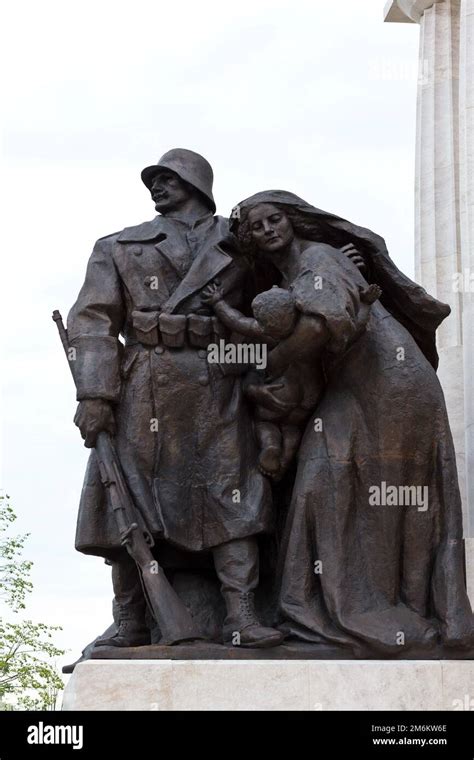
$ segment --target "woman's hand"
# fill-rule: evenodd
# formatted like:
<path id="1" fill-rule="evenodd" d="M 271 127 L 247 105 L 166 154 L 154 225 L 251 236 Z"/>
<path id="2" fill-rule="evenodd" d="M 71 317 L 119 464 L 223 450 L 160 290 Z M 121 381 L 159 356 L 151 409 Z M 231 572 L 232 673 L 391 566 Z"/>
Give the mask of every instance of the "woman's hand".
<path id="1" fill-rule="evenodd" d="M 294 408 L 295 404 L 289 404 L 275 397 L 274 393 L 284 388 L 283 383 L 276 382 L 265 385 L 259 384 L 249 384 L 245 390 L 246 395 L 255 403 L 268 409 L 275 412 L 288 413 Z"/>
<path id="2" fill-rule="evenodd" d="M 359 250 L 355 246 L 353 243 L 349 243 L 340 249 L 357 267 L 361 272 L 363 274 L 365 274 L 367 269 L 365 261 Z"/>
<path id="3" fill-rule="evenodd" d="M 201 299 L 204 303 L 209 305 L 213 305 L 222 300 L 224 296 L 223 291 L 218 281 L 214 281 L 208 285 L 204 288 L 201 294 Z"/>

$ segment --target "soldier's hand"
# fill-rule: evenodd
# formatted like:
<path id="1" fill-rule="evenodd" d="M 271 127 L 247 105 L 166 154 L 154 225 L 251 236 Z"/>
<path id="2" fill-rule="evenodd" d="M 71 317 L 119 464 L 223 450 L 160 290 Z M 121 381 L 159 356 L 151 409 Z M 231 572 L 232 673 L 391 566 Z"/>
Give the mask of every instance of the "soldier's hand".
<path id="1" fill-rule="evenodd" d="M 115 420 L 111 404 L 107 401 L 100 399 L 86 399 L 79 403 L 74 419 L 74 422 L 80 430 L 81 435 L 84 440 L 84 445 L 88 448 L 93 448 L 96 442 L 97 436 L 101 431 L 107 431 L 113 435 L 115 432 Z"/>

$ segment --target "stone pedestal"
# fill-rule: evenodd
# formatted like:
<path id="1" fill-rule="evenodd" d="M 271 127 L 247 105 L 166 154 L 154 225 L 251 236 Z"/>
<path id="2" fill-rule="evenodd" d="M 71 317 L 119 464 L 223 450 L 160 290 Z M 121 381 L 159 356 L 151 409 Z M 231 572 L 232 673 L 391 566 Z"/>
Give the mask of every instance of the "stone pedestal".
<path id="1" fill-rule="evenodd" d="M 242 660 L 238 661 L 95 660 L 82 663 L 77 666 L 66 688 L 63 701 L 63 710 L 128 710 L 151 711 L 184 710 L 317 710 L 474 710 L 474 661 L 327 661 Z"/>
<path id="2" fill-rule="evenodd" d="M 385 9 L 385 21 L 420 23 L 420 42 L 416 148 L 415 212 L 416 246 L 415 254 L 416 278 L 432 295 L 451 305 L 452 313 L 438 331 L 438 344 L 440 359 L 439 377 L 444 390 L 456 451 L 460 486 L 463 503 L 468 578 L 471 600 L 474 601 L 473 548 L 474 530 L 474 292 L 474 231 L 474 0 L 390 0 Z"/>

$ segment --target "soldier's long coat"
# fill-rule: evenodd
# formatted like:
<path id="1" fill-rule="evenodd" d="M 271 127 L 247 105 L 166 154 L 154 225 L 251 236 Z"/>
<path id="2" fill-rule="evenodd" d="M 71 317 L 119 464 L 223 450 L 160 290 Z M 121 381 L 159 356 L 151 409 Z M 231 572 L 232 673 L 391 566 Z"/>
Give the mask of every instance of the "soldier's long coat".
<path id="1" fill-rule="evenodd" d="M 77 399 L 106 398 L 114 404 L 117 426 L 116 445 L 128 483 L 143 520 L 153 534 L 181 548 L 197 551 L 271 529 L 271 509 L 269 485 L 257 468 L 257 448 L 249 412 L 242 395 L 240 375 L 224 372 L 221 366 L 208 363 L 206 350 L 193 347 L 172 348 L 146 346 L 137 341 L 137 327 L 147 329 L 157 313 L 188 315 L 204 313 L 200 295 L 202 288 L 218 276 L 230 302 L 238 306 L 243 294 L 243 274 L 230 255 L 233 242 L 225 219 L 208 215 L 191 229 L 179 220 L 161 217 L 97 241 L 90 260 L 84 284 L 67 320 L 70 344 L 76 349 Z M 120 546 L 117 530 L 100 481 L 95 453 L 91 453 L 86 474 L 77 524 L 76 549 L 86 553 L 109 556 Z M 118 338 L 124 336 L 125 347 Z"/>

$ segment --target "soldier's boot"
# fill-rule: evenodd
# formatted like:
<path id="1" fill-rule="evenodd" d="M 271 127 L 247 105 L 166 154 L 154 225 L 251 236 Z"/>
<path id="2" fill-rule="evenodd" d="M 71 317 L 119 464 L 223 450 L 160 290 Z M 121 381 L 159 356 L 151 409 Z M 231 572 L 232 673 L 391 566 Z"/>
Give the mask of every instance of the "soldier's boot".
<path id="1" fill-rule="evenodd" d="M 259 572 L 259 562 L 258 545 L 255 537 L 235 540 L 214 548 L 213 553 L 216 571 L 221 583 L 221 590 L 226 604 L 227 612 L 223 629 L 223 638 L 225 643 L 231 643 L 235 646 L 262 648 L 277 646 L 283 641 L 284 635 L 276 629 L 265 626 L 261 623 L 255 611 L 253 590 L 258 586 Z"/>
<path id="2" fill-rule="evenodd" d="M 133 647 L 142 646 L 150 644 L 150 631 L 145 622 L 145 610 L 143 605 L 122 605 L 118 604 L 118 623 L 116 633 L 112 636 L 108 638 L 101 638 L 96 641 L 95 647 L 107 646 L 122 647 Z"/>
<path id="3" fill-rule="evenodd" d="M 116 621 L 117 629 L 113 636 L 100 638 L 95 642 L 95 647 L 107 646 L 122 647 L 134 647 L 146 645 L 151 643 L 150 630 L 146 623 L 146 604 L 137 568 L 135 564 L 128 554 L 119 560 L 112 563 L 112 579 L 115 596 L 114 603 L 114 617 Z"/>
<path id="4" fill-rule="evenodd" d="M 231 643 L 235 646 L 258 648 L 264 648 L 277 646 L 282 643 L 284 636 L 281 632 L 273 628 L 265 626 L 259 620 L 254 608 L 254 596 L 252 592 L 247 593 L 233 592 L 228 591 L 224 595 L 227 608 L 227 615 L 224 622 L 223 633 L 224 643 Z"/>

